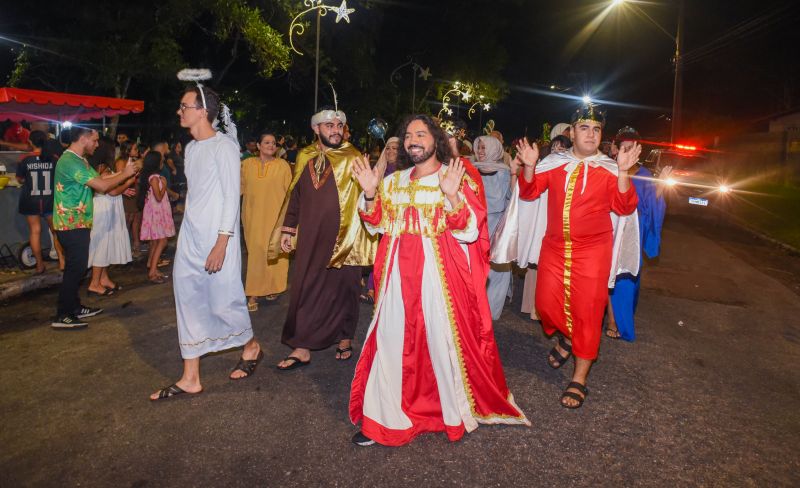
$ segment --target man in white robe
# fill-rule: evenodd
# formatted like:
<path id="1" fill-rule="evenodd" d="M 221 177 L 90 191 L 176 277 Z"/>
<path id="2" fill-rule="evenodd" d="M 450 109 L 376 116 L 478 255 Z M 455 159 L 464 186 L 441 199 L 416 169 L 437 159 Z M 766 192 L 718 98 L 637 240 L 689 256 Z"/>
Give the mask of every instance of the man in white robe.
<path id="1" fill-rule="evenodd" d="M 241 277 L 241 254 L 239 232 L 240 161 L 238 144 L 233 138 L 216 131 L 212 123 L 220 112 L 219 96 L 208 88 L 199 85 L 187 90 L 182 97 L 178 113 L 182 127 L 188 128 L 195 140 L 186 146 L 185 169 L 188 190 L 184 215 L 179 235 L 173 275 L 179 342 L 184 364 L 183 375 L 177 382 L 152 394 L 151 400 L 167 399 L 180 394 L 196 394 L 202 391 L 200 379 L 200 357 L 208 353 L 244 346 L 242 357 L 229 377 L 235 380 L 251 376 L 264 354 L 253 334 Z"/>

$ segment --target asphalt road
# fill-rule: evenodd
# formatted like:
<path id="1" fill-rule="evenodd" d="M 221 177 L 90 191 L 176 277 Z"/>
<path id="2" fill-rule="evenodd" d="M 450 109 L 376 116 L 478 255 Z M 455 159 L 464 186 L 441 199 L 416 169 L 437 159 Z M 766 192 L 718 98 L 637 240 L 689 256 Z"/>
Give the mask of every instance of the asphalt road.
<path id="1" fill-rule="evenodd" d="M 571 368 L 554 371 L 544 361 L 550 346 L 536 323 L 518 313 L 522 283 L 495 330 L 510 387 L 533 427 L 483 426 L 455 444 L 440 435 L 424 435 L 403 448 L 357 447 L 348 442 L 355 430 L 347 418 L 348 392 L 355 362 L 335 362 L 333 349 L 316 353 L 310 367 L 284 374 L 271 367 L 289 351 L 278 342 L 288 298 L 262 306 L 252 317 L 267 358 L 252 378 L 234 383 L 226 378 L 240 353 L 233 351 L 202 359 L 205 393 L 196 397 L 151 404 L 146 395 L 177 378 L 181 371 L 171 285 L 146 285 L 144 268 L 134 266 L 113 271 L 126 290 L 104 301 L 86 300 L 107 309 L 84 331 L 53 331 L 48 326 L 55 300 L 55 290 L 41 291 L 1 305 L 0 332 L 0 486 L 148 486 L 702 486 L 800 486 L 800 259 L 740 232 L 672 218 L 665 225 L 662 257 L 644 268 L 635 344 L 603 339 L 599 360 L 590 375 L 590 394 L 582 410 L 568 411 L 557 403 Z M 363 337 L 371 310 L 363 305 L 357 339 Z"/>

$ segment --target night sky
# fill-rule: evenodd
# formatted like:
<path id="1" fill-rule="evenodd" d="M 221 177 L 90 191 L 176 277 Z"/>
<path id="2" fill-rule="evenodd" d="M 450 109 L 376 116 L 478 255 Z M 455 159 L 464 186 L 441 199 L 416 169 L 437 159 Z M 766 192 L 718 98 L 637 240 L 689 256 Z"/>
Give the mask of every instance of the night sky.
<path id="1" fill-rule="evenodd" d="M 508 0 L 486 1 L 349 1 L 352 22 L 335 24 L 333 13 L 322 19 L 323 78 L 321 104 L 332 103 L 326 80 L 334 81 L 342 107 L 350 112 L 356 133 L 372 117 L 383 117 L 393 126 L 410 104 L 411 70 L 402 71 L 397 90 L 388 85 L 389 73 L 411 56 L 433 73 L 429 84 L 418 79 L 418 97 L 443 80 L 485 80 L 506 89 L 504 100 L 489 113 L 476 115 L 468 127 L 477 132 L 489 117 L 507 136 L 540 135 L 542 122 L 564 122 L 580 103 L 576 99 L 548 96 L 550 84 L 560 87 L 567 96 L 587 94 L 606 103 L 609 132 L 623 125 L 634 125 L 650 138 L 668 139 L 672 97 L 674 42 L 628 4 L 610 12 L 590 35 L 580 34 L 610 3 L 570 0 L 551 2 Z M 738 130 L 753 130 L 773 115 L 800 108 L 800 67 L 796 55 L 797 37 L 794 26 L 800 18 L 798 3 L 777 1 L 741 2 L 706 0 L 686 1 L 684 24 L 684 138 L 701 140 Z M 250 110 L 244 131 L 258 131 L 264 125 L 300 135 L 306 133 L 307 121 L 313 107 L 313 27 L 298 41 L 305 55 L 295 58 L 289 72 L 277 73 L 270 81 L 256 77 L 254 64 L 245 55 L 236 61 L 218 88 L 227 96 L 239 89 L 234 104 L 247 105 Z M 31 3 L 12 5 L 0 19 L 0 35 L 32 43 L 47 42 L 57 50 L 59 36 L 93 36 L 101 33 L 65 28 L 77 16 L 105 15 L 126 3 L 112 1 L 104 4 L 105 14 L 96 14 L 95 1 L 80 8 L 53 7 L 51 15 L 31 17 Z M 144 133 L 172 134 L 175 129 L 173 110 L 181 87 L 175 80 L 157 85 L 134 79 L 127 97 L 146 100 L 148 115 L 124 120 L 123 124 L 148 126 Z M 179 42 L 188 65 L 218 70 L 229 56 L 230 46 L 202 36 L 203 24 L 214 19 L 203 19 Z M 85 78 L 51 76 L 26 78 L 20 87 L 62 90 L 103 95 Z M 636 6 L 674 35 L 678 16 L 677 2 L 636 2 Z M 0 39 L 0 74 L 5 82 L 14 65 L 16 44 Z M 286 33 L 289 21 L 270 1 L 255 2 L 275 28 Z M 131 8 L 131 28 L 136 28 L 135 16 L 149 15 L 145 1 Z M 436 90 L 431 90 L 427 99 L 437 101 Z M 84 20 L 99 27 L 98 18 Z M 436 113 L 439 107 L 432 103 L 429 109 Z"/>

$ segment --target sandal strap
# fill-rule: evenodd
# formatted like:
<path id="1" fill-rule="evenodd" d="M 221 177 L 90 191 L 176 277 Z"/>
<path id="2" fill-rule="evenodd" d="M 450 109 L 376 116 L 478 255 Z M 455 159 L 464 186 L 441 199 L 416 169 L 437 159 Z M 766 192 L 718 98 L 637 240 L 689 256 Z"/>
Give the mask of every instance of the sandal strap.
<path id="1" fill-rule="evenodd" d="M 558 342 L 561 348 L 565 350 L 566 352 L 571 353 L 572 353 L 572 346 L 571 344 L 566 342 L 566 338 L 565 337 L 560 335 L 558 338 Z"/>
<path id="2" fill-rule="evenodd" d="M 589 394 L 589 392 L 588 388 L 584 385 L 580 383 L 572 381 L 568 384 L 567 389 L 567 390 L 571 388 L 579 390 L 585 396 Z"/>
<path id="3" fill-rule="evenodd" d="M 263 352 L 259 350 L 259 353 L 255 359 L 251 360 L 240 359 L 234 369 L 234 371 L 239 370 L 245 372 L 248 376 L 252 375 L 256 368 L 259 363 L 263 357 Z"/>
<path id="4" fill-rule="evenodd" d="M 551 350 L 549 354 L 553 360 L 551 366 L 556 366 L 554 367 L 559 368 L 568 361 L 570 355 L 562 356 L 558 350 L 554 346 Z"/>
<path id="5" fill-rule="evenodd" d="M 585 397 L 581 397 L 579 394 L 569 391 L 565 391 L 562 395 L 561 400 L 562 398 L 562 405 L 568 408 L 576 408 L 580 407 L 584 403 Z M 563 401 L 564 398 L 569 398 L 574 400 L 578 402 L 578 405 L 573 406 L 564 404 Z"/>
<path id="6" fill-rule="evenodd" d="M 337 353 L 341 354 L 353 351 L 352 345 L 348 347 L 344 348 L 338 348 L 337 346 L 336 351 Z"/>
<path id="7" fill-rule="evenodd" d="M 160 399 L 170 398 L 169 397 L 186 392 L 175 384 L 174 384 L 160 390 L 158 397 Z"/>

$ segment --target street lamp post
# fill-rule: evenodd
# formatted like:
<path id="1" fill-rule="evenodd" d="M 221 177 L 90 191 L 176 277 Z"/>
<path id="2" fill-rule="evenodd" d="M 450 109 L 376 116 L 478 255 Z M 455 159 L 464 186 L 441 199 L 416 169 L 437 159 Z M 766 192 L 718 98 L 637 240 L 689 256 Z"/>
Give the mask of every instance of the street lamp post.
<path id="1" fill-rule="evenodd" d="M 348 23 L 350 23 L 349 14 L 356 10 L 347 7 L 346 0 L 343 0 L 339 7 L 336 7 L 323 4 L 323 0 L 304 0 L 304 4 L 307 8 L 295 16 L 290 25 L 289 30 L 289 41 L 291 49 L 299 55 L 303 54 L 293 45 L 293 34 L 302 35 L 305 30 L 305 25 L 299 20 L 307 13 L 316 10 L 317 17 L 316 30 L 316 47 L 315 70 L 315 106 L 314 111 L 316 112 L 318 108 L 318 98 L 320 53 L 320 43 L 321 17 L 325 15 L 330 11 L 336 14 L 336 23 L 343 19 Z"/>
<path id="2" fill-rule="evenodd" d="M 430 68 L 428 67 L 424 68 L 411 58 L 409 61 L 395 68 L 390 75 L 390 81 L 394 87 L 398 87 L 395 83 L 395 78 L 399 78 L 398 73 L 403 67 L 411 66 L 413 71 L 412 80 L 412 113 L 416 111 L 416 81 L 417 77 L 421 78 L 426 81 L 431 75 Z"/>

